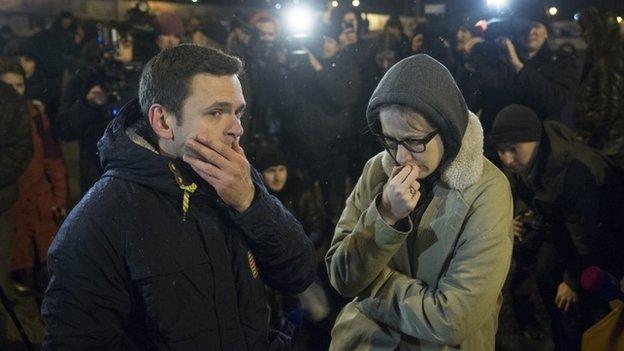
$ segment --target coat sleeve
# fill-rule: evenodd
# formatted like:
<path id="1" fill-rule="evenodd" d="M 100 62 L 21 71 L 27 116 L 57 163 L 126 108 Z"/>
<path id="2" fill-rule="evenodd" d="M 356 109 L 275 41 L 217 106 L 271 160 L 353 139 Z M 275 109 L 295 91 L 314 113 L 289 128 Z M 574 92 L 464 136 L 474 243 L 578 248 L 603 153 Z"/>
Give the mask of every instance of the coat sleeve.
<path id="1" fill-rule="evenodd" d="M 15 107 L 16 108 L 4 109 L 2 119 L 1 117 L 0 134 L 0 188 L 7 186 L 15 182 L 20 175 L 25 169 L 30 161 L 33 153 L 33 149 L 31 129 L 25 106 Z"/>
<path id="2" fill-rule="evenodd" d="M 316 267 L 314 247 L 312 243 L 305 233 L 301 225 L 283 206 L 275 197 L 269 194 L 264 186 L 257 171 L 251 170 L 256 190 L 256 194 L 251 206 L 245 211 L 241 213 L 231 213 L 232 220 L 242 229 L 248 244 L 258 264 L 264 280 L 269 286 L 279 290 L 291 293 L 299 293 L 305 290 L 313 281 L 316 275 Z"/>
<path id="3" fill-rule="evenodd" d="M 67 181 L 67 172 L 60 147 L 53 136 L 49 120 L 46 114 L 42 114 L 41 117 L 43 124 L 43 131 L 44 135 L 41 136 L 44 144 L 44 168 L 46 176 L 49 180 L 51 185 L 54 198 L 54 204 L 58 207 L 65 208 L 67 204 L 67 194 L 68 190 Z"/>
<path id="4" fill-rule="evenodd" d="M 90 106 L 81 98 L 77 98 L 72 104 L 65 108 L 61 108 L 55 122 L 55 130 L 60 139 L 69 141 L 81 139 L 87 131 L 91 129 L 94 124 L 101 123 L 102 117 L 102 111 L 96 108 Z"/>
<path id="5" fill-rule="evenodd" d="M 102 230 L 95 228 L 95 221 L 85 214 L 79 211 L 77 215 L 74 211 L 60 229 L 48 254 L 48 268 L 51 278 L 42 303 L 42 316 L 46 326 L 46 332 L 42 346 L 42 350 L 84 350 L 88 349 L 125 350 L 130 343 L 122 331 L 124 321 L 130 313 L 131 303 L 129 291 L 124 274 L 124 269 L 119 248 L 114 248 L 112 243 Z M 108 221 L 116 220 L 113 215 Z"/>
<path id="6" fill-rule="evenodd" d="M 369 201 L 371 197 L 369 191 L 370 185 L 366 179 L 371 166 L 371 160 L 365 167 L 361 178 L 347 200 L 345 208 L 337 224 L 331 245 L 325 257 L 326 265 L 331 284 L 343 296 L 351 297 L 362 293 L 377 277 L 402 245 L 411 230 L 411 221 L 408 230 L 400 231 L 386 224 L 381 218 L 374 199 Z"/>
<path id="7" fill-rule="evenodd" d="M 567 98 L 576 86 L 577 82 L 577 66 L 572 57 L 565 57 L 560 59 L 555 64 L 555 71 L 551 79 L 549 79 L 536 69 L 530 66 L 525 64 L 523 68 L 518 72 L 517 79 L 518 84 L 522 92 L 529 100 L 538 102 L 540 106 L 544 106 L 545 110 L 549 115 L 544 117 L 558 117 L 565 104 Z"/>
<path id="8" fill-rule="evenodd" d="M 599 227 L 600 191 L 596 179 L 585 165 L 578 161 L 572 161 L 566 173 L 562 198 L 565 227 L 569 233 L 575 251 L 567 257 L 566 268 L 563 281 L 575 291 L 581 291 L 580 276 L 583 269 L 598 262 L 601 252 L 608 252 L 608 248 L 601 249 L 605 242 L 605 238 L 601 238 Z"/>
<path id="9" fill-rule="evenodd" d="M 473 205 L 465 222 L 448 267 L 436 286 L 430 286 L 418 279 L 414 279 L 385 267 L 382 276 L 386 280 L 375 285 L 380 287 L 372 290 L 370 298 L 364 298 L 359 305 L 363 313 L 370 318 L 410 336 L 446 345 L 458 345 L 487 321 L 498 307 L 497 301 L 510 266 L 512 247 L 512 200 L 508 186 L 499 186 L 488 189 L 487 195 L 482 194 Z"/>

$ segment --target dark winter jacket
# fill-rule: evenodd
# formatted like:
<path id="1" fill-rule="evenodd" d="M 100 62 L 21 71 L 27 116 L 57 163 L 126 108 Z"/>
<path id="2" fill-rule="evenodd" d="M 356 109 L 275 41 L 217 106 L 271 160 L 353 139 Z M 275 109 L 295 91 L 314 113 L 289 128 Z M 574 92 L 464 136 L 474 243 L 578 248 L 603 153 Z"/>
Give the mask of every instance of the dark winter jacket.
<path id="1" fill-rule="evenodd" d="M 302 292 L 316 276 L 313 247 L 299 224 L 263 186 L 257 172 L 253 171 L 256 194 L 251 207 L 241 214 L 226 206 L 213 189 L 179 160 L 171 160 L 158 154 L 137 133 L 142 119 L 138 102 L 133 100 L 109 126 L 99 146 L 105 173 L 69 215 L 56 237 L 49 254 L 48 265 L 52 277 L 41 308 L 47 331 L 42 349 L 176 350 L 265 350 L 269 347 L 268 332 L 268 313 L 263 284 L 292 293 Z M 183 191 L 177 182 L 186 185 L 196 183 L 197 189 L 190 193 L 188 212 L 183 210 Z"/>
<path id="2" fill-rule="evenodd" d="M 514 103 L 522 104 L 528 106 L 534 110 L 540 119 L 553 119 L 558 120 L 567 98 L 576 87 L 577 83 L 577 67 L 573 57 L 563 53 L 555 53 L 548 48 L 548 42 L 545 42 L 541 49 L 531 58 L 524 61 L 524 67 L 517 73 L 510 65 L 499 60 L 493 62 L 485 56 L 483 43 L 474 47 L 472 60 L 476 63 L 476 69 L 471 72 L 465 70 L 458 72 L 457 81 L 471 111 L 483 110 L 480 115 L 486 136 L 488 135 L 496 114 L 504 107 Z"/>
<path id="3" fill-rule="evenodd" d="M 33 153 L 33 149 L 30 122 L 27 115 L 25 100 L 10 86 L 0 82 L 0 107 L 2 111 L 0 114 L 0 213 L 8 210 L 18 197 L 17 180 L 20 175 L 25 169 L 29 163 Z"/>
<path id="4" fill-rule="evenodd" d="M 614 19 L 589 8 L 586 12 L 587 21 L 583 21 L 584 31 L 588 37 L 588 50 L 581 81 L 575 101 L 575 115 L 580 135 L 584 137 L 589 145 L 598 149 L 611 156 L 619 159 L 620 165 L 624 167 L 624 47 L 620 43 L 620 29 Z"/>
<path id="5" fill-rule="evenodd" d="M 508 175 L 516 198 L 516 207 L 527 207 L 533 209 L 542 222 L 546 240 L 553 241 L 566 259 L 565 281 L 573 290 L 580 291 L 580 272 L 589 265 L 596 265 L 620 275 L 623 267 L 617 267 L 616 258 L 621 256 L 621 249 L 615 249 L 624 242 L 621 235 L 624 194 L 622 190 L 622 180 L 617 178 L 612 166 L 603 155 L 581 143 L 577 142 L 572 132 L 562 124 L 554 121 L 545 121 L 544 132 L 534 164 L 526 175 Z"/>
<path id="6" fill-rule="evenodd" d="M 333 58 L 319 60 L 324 68 L 318 72 L 304 68 L 290 75 L 286 83 L 292 88 L 284 90 L 291 93 L 289 113 L 284 114 L 284 138 L 294 151 L 308 160 L 325 160 L 345 146 L 343 142 L 356 132 L 352 129 L 352 117 L 360 88 L 360 78 L 358 69 L 349 56 L 339 54 Z"/>

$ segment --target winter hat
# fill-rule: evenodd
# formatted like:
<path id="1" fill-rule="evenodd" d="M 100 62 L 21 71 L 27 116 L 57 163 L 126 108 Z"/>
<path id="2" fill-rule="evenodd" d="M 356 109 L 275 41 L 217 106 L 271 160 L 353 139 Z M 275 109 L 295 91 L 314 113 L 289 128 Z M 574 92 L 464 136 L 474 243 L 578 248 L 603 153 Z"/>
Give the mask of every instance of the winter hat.
<path id="1" fill-rule="evenodd" d="M 273 146 L 269 146 L 259 150 L 252 159 L 252 162 L 256 168 L 261 172 L 265 170 L 270 167 L 281 165 L 286 165 L 286 161 L 285 157 L 283 153 L 279 148 Z"/>
<path id="2" fill-rule="evenodd" d="M 428 122 L 439 129 L 445 148 L 445 158 L 447 162 L 453 160 L 459 151 L 468 122 L 468 109 L 464 99 L 451 74 L 440 62 L 425 54 L 417 54 L 402 60 L 389 69 L 379 83 L 369 102 L 366 115 L 369 124 L 374 133 L 378 121 L 379 109 L 382 105 L 396 104 L 410 107 L 424 116 Z"/>
<path id="3" fill-rule="evenodd" d="M 170 12 L 163 12 L 158 15 L 155 19 L 155 26 L 157 30 L 158 34 L 167 35 L 175 35 L 179 37 L 182 37 L 184 33 L 184 29 L 182 21 L 178 15 L 174 13 Z"/>
<path id="4" fill-rule="evenodd" d="M 495 118 L 490 136 L 490 142 L 494 145 L 523 142 L 539 141 L 542 134 L 542 124 L 533 110 L 525 106 L 516 104 L 513 104 L 506 107 L 499 112 Z"/>
<path id="5" fill-rule="evenodd" d="M 31 39 L 25 38 L 13 38 L 5 45 L 3 53 L 6 56 L 12 57 L 21 56 L 26 56 L 31 58 L 40 63 L 40 59 L 38 54 L 36 48 Z"/>

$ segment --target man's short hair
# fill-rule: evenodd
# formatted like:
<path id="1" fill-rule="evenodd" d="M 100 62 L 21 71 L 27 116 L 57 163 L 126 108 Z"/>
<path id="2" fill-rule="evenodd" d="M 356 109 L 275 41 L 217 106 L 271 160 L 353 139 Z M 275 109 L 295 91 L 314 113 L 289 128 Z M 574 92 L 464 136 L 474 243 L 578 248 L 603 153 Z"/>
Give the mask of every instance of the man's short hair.
<path id="1" fill-rule="evenodd" d="M 178 124 L 181 124 L 181 112 L 183 103 L 189 95 L 191 80 L 196 74 L 209 74 L 217 76 L 238 75 L 242 72 L 242 63 L 240 59 L 226 54 L 221 51 L 192 44 L 183 44 L 176 47 L 162 51 L 150 60 L 144 68 L 140 79 L 139 94 L 139 101 L 142 113 L 147 116 L 150 107 L 154 104 L 160 104 L 176 117 Z"/>
<path id="2" fill-rule="evenodd" d="M 6 57 L 0 57 L 0 75 L 3 75 L 7 73 L 12 73 L 17 74 L 25 77 L 25 73 L 22 67 L 19 62 L 15 59 Z"/>

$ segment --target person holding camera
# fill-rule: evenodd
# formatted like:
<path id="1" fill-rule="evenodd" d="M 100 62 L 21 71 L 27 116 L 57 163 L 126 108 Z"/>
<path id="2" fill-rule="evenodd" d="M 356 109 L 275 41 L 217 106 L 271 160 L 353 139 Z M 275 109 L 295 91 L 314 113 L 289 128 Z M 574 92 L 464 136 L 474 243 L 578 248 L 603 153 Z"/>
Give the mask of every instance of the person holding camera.
<path id="1" fill-rule="evenodd" d="M 464 50 L 469 50 L 469 57 L 464 65 L 460 67 L 457 76 L 461 90 L 471 110 L 478 111 L 487 137 L 496 114 L 504 107 L 513 103 L 523 104 L 534 110 L 540 120 L 550 119 L 558 120 L 567 99 L 577 84 L 577 66 L 573 57 L 563 52 L 555 52 L 550 49 L 548 43 L 548 30 L 544 23 L 519 20 L 508 20 L 489 24 L 484 37 L 474 37 L 464 46 Z M 489 158 L 495 158 L 494 150 L 487 149 Z"/>
<path id="2" fill-rule="evenodd" d="M 119 26 L 115 29 L 119 35 L 119 40 L 115 43 L 101 43 L 92 42 L 83 49 L 82 55 L 82 61 L 88 64 L 77 71 L 69 82 L 63 93 L 60 111 L 55 123 L 56 133 L 62 140 L 68 141 L 79 140 L 80 194 L 84 194 L 101 177 L 102 171 L 97 153 L 97 144 L 109 122 L 125 103 L 136 97 L 140 75 L 141 63 L 134 61 L 134 48 L 132 35 L 126 31 L 124 26 Z"/>
<path id="3" fill-rule="evenodd" d="M 339 45 L 340 29 L 335 27 L 325 27 L 322 33 L 322 50 L 320 54 L 309 50 L 305 55 L 290 55 L 289 67 L 290 73 L 284 77 L 283 86 L 285 109 L 281 114 L 283 118 L 283 130 L 282 137 L 284 148 L 294 156 L 304 161 L 313 181 L 319 181 L 326 203 L 325 210 L 331 222 L 336 223 L 346 196 L 346 183 L 348 167 L 347 151 L 353 136 L 356 132 L 352 126 L 354 110 L 360 88 L 360 77 L 358 69 L 350 56 L 343 53 Z"/>
<path id="4" fill-rule="evenodd" d="M 621 249 L 623 241 L 620 234 L 623 226 L 624 200 L 623 185 L 614 168 L 605 156 L 577 141 L 573 133 L 563 124 L 553 121 L 541 121 L 533 110 L 526 106 L 514 104 L 506 107 L 498 113 L 491 130 L 490 139 L 497 151 L 512 186 L 515 199 L 514 235 L 518 245 L 530 240 L 538 240 L 534 251 L 536 280 L 540 296 L 550 316 L 555 350 L 579 350 L 582 332 L 602 317 L 602 313 L 609 311 L 607 303 L 586 294 L 580 289 L 580 275 L 584 268 L 594 265 L 606 270 L 619 278 L 623 272 Z M 513 271 L 511 281 L 518 280 L 513 275 L 526 273 Z M 536 231 L 539 238 L 529 237 Z"/>

